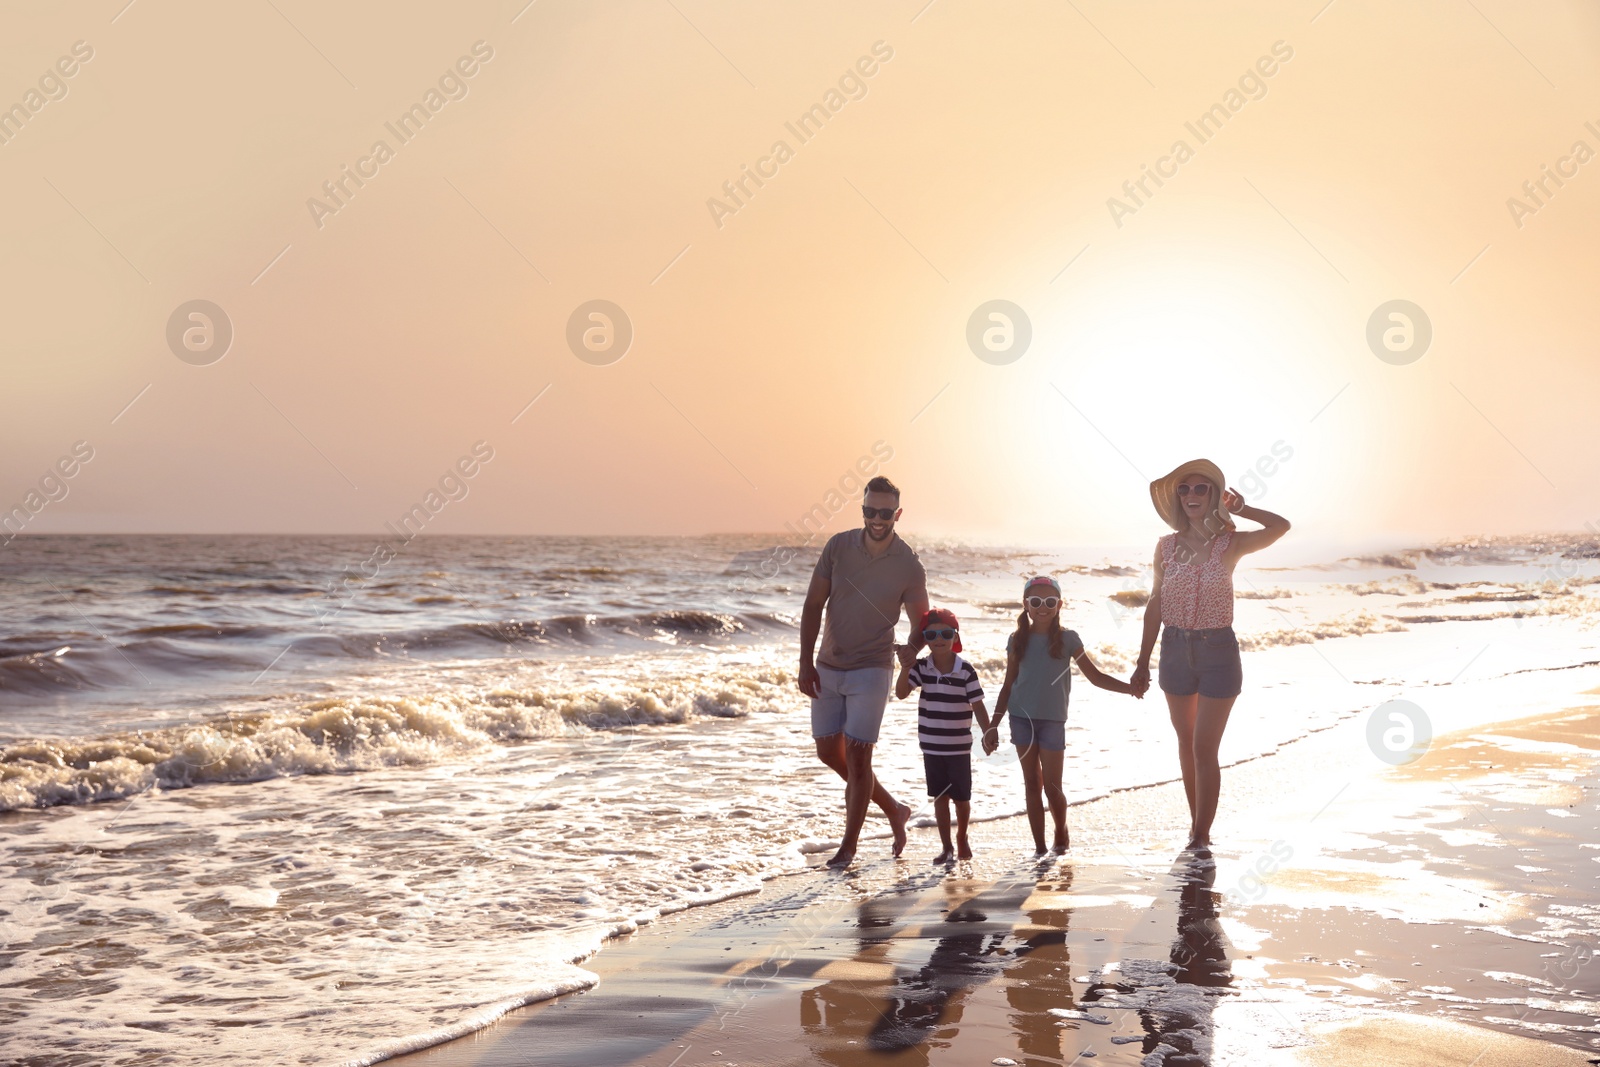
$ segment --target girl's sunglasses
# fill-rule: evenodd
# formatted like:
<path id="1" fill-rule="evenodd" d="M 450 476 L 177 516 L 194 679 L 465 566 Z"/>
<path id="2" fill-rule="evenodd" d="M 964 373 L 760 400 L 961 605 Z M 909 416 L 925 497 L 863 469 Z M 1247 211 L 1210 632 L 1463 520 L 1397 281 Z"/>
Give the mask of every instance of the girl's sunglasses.
<path id="1" fill-rule="evenodd" d="M 943 628 L 941 629 L 926 629 L 922 631 L 922 637 L 925 642 L 930 642 L 936 640 L 951 640 L 956 636 L 957 630 L 950 628 Z"/>
<path id="2" fill-rule="evenodd" d="M 875 518 L 887 521 L 894 519 L 896 510 L 895 508 L 875 508 L 862 505 L 862 511 L 865 519 L 870 520 Z"/>
<path id="3" fill-rule="evenodd" d="M 1027 597 L 1025 602 L 1028 607 L 1033 608 L 1053 608 L 1057 606 L 1059 602 L 1058 597 L 1052 596 L 1041 597 L 1036 595 Z"/>
<path id="4" fill-rule="evenodd" d="M 1176 491 L 1179 497 L 1191 494 L 1198 496 L 1204 496 L 1208 494 L 1210 486 L 1205 483 L 1201 483 L 1192 486 L 1185 484 L 1178 485 Z"/>

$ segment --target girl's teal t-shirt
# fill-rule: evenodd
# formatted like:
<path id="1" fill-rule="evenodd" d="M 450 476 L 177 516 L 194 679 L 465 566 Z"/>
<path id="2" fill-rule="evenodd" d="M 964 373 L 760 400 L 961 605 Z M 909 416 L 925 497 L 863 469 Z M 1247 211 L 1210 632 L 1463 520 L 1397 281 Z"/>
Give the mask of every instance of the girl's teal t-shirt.
<path id="1" fill-rule="evenodd" d="M 1050 654 L 1048 633 L 1031 633 L 1010 696 L 1008 710 L 1011 715 L 1042 721 L 1066 721 L 1071 682 L 1071 661 L 1084 647 L 1078 633 L 1069 629 L 1063 629 L 1063 659 L 1052 659 Z M 1007 651 L 1009 656 L 1015 640 L 1015 632 L 1008 641 Z"/>

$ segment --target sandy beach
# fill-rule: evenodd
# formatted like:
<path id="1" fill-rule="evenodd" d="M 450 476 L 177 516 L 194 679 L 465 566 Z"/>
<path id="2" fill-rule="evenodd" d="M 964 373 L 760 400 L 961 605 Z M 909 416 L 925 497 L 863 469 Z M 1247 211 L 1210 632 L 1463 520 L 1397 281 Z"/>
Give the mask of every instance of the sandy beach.
<path id="1" fill-rule="evenodd" d="M 527 1064 L 751 1067 L 774 1064 L 1166 1064 L 1548 1065 L 1600 1063 L 1592 946 L 1562 939 L 1570 917 L 1599 908 L 1595 769 L 1600 760 L 1600 713 L 1587 693 L 1566 710 L 1440 735 L 1417 762 L 1388 768 L 1367 756 L 1357 723 L 1323 732 L 1227 771 L 1214 864 L 1177 853 L 1187 816 L 1180 788 L 1173 784 L 1119 793 L 1072 809 L 1072 854 L 1040 864 L 1028 854 L 1024 821 L 1012 818 L 975 827 L 976 860 L 947 871 L 926 861 L 938 848 L 930 830 L 917 831 L 901 863 L 871 849 L 866 862 L 842 876 L 817 870 L 769 883 L 760 893 L 669 918 L 612 944 L 585 965 L 601 977 L 596 988 L 514 1012 L 476 1035 L 391 1061 L 409 1067 L 508 1067 Z M 1305 781 L 1334 781 L 1333 765 L 1349 768 L 1344 787 L 1307 789 Z"/>

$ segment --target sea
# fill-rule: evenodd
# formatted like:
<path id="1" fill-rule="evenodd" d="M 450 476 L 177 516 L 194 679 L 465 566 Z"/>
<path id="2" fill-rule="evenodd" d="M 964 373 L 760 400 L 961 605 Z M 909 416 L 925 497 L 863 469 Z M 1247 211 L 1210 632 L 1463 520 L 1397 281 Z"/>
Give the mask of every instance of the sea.
<path id="1" fill-rule="evenodd" d="M 0 551 L 0 1044 L 7 1060 L 36 1064 L 367 1063 L 481 1028 L 511 1008 L 593 984 L 582 962 L 612 938 L 673 912 L 754 892 L 833 851 L 842 825 L 842 781 L 814 758 L 806 700 L 795 689 L 800 604 L 820 545 L 778 536 L 636 537 L 419 537 L 384 563 L 356 536 L 18 536 Z M 1240 567 L 1236 619 L 1247 677 L 1221 750 L 1225 764 L 1261 758 L 1308 734 L 1405 703 L 1412 727 L 1435 733 L 1571 704 L 1600 660 L 1600 543 L 1592 534 L 1470 539 L 1377 551 L 1293 555 L 1282 543 Z M 933 604 L 952 608 L 993 707 L 1025 577 L 1053 573 L 1064 588 L 1064 618 L 1103 670 L 1125 678 L 1137 654 L 1152 546 L 1086 548 L 965 543 L 907 535 L 926 565 Z M 1172 731 L 1158 691 L 1141 702 L 1079 681 L 1073 688 L 1065 780 L 1073 804 L 1177 777 Z M 913 701 L 891 703 L 876 756 L 879 778 L 929 826 Z M 982 822 L 1023 810 L 1014 750 L 976 760 L 973 847 L 984 848 Z M 1429 721 L 1430 696 L 1516 676 L 1517 706 L 1452 698 Z M 886 863 L 888 825 L 869 819 L 861 860 Z"/>

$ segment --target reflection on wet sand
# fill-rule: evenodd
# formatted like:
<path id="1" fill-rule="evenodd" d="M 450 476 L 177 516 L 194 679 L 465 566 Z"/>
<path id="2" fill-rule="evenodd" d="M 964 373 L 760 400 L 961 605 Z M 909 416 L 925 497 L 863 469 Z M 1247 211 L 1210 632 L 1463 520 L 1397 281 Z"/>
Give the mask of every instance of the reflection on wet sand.
<path id="1" fill-rule="evenodd" d="M 940 887 L 947 900 L 946 914 L 936 930 L 902 924 L 899 917 L 914 909 L 919 901 L 909 893 L 865 900 L 858 909 L 859 946 L 853 959 L 841 969 L 844 973 L 800 994 L 800 1022 L 819 1060 L 842 1067 L 858 1062 L 862 1048 L 889 1055 L 887 1062 L 910 1065 L 928 1064 L 931 1049 L 947 1046 L 940 1033 L 958 1025 L 968 990 L 998 974 L 1003 967 L 996 954 L 1010 927 L 990 922 L 990 913 L 1006 906 L 994 891 L 971 896 L 971 884 L 951 879 Z M 898 965 L 893 956 L 931 934 L 937 937 L 924 965 L 913 970 Z M 1024 885 L 1011 891 L 1022 895 L 1009 906 L 1013 912 L 1029 889 Z"/>
<path id="2" fill-rule="evenodd" d="M 1098 1003 L 1107 1008 L 1136 1008 L 1146 1034 L 1140 1052 L 1165 1067 L 1202 1067 L 1210 1063 L 1214 1036 L 1214 1009 L 1216 998 L 1232 991 L 1233 977 L 1218 913 L 1221 895 L 1214 890 L 1217 868 L 1209 854 L 1184 853 L 1170 871 L 1178 885 L 1177 929 L 1166 961 L 1127 958 L 1120 963 L 1121 981 L 1093 983 L 1083 997 L 1086 1004 Z"/>
<path id="3" fill-rule="evenodd" d="M 975 893 L 973 883 L 950 879 L 939 888 L 945 897 L 945 914 L 937 924 L 907 925 L 899 919 L 909 912 L 927 913 L 909 893 L 865 901 L 859 908 L 859 946 L 854 958 L 836 969 L 842 973 L 800 995 L 800 1019 L 818 1060 L 843 1067 L 860 1063 L 862 1049 L 875 1054 L 872 1061 L 897 1065 L 927 1065 L 936 1050 L 950 1047 L 972 990 L 1004 974 L 1006 999 L 1013 1010 L 1010 1021 L 1029 1064 L 1061 1063 L 1061 1032 L 1049 1009 L 1073 1006 L 1066 943 L 1069 912 L 1063 908 L 1022 910 L 1036 890 L 1059 895 L 1071 889 L 1072 870 L 1062 868 L 1040 882 L 1033 871 Z M 933 944 L 919 966 L 906 962 L 929 939 Z"/>
<path id="4" fill-rule="evenodd" d="M 1081 1049 L 1093 1048 L 1091 1031 L 1125 1013 L 1136 1013 L 1144 1030 L 1140 1057 L 1170 1067 L 1196 1067 L 1210 1062 L 1215 998 L 1233 991 L 1227 941 L 1219 922 L 1215 863 L 1187 853 L 1173 866 L 1168 901 L 1176 899 L 1175 928 L 1165 958 L 1124 957 L 1083 991 L 1081 1005 L 1074 992 L 1068 943 L 1074 872 L 1069 866 L 1034 868 L 986 887 L 955 878 L 936 886 L 871 898 L 858 905 L 854 956 L 828 964 L 816 975 L 822 982 L 800 993 L 800 1022 L 816 1060 L 839 1067 L 882 1064 L 888 1067 L 925 1067 L 951 1046 L 978 989 L 999 980 L 989 1001 L 1005 1010 L 1017 1061 L 1025 1067 L 1061 1067 Z M 1153 915 L 1174 922 L 1166 902 Z M 934 922 L 925 918 L 941 908 L 944 914 Z"/>
<path id="5" fill-rule="evenodd" d="M 1065 908 L 1029 909 L 1026 923 L 1017 928 L 1016 935 L 1024 941 L 1015 953 L 1016 961 L 1008 970 L 1005 997 L 1012 1011 L 1008 1019 L 1015 1033 L 1022 1064 L 1028 1067 L 1063 1064 L 1062 1035 L 1058 1018 L 1050 1014 L 1050 1009 L 1075 1009 L 1069 965 L 1069 952 L 1066 942 L 1071 912 Z M 1039 893 L 1064 895 L 1072 888 L 1073 870 L 1065 865 L 1037 883 Z"/>

